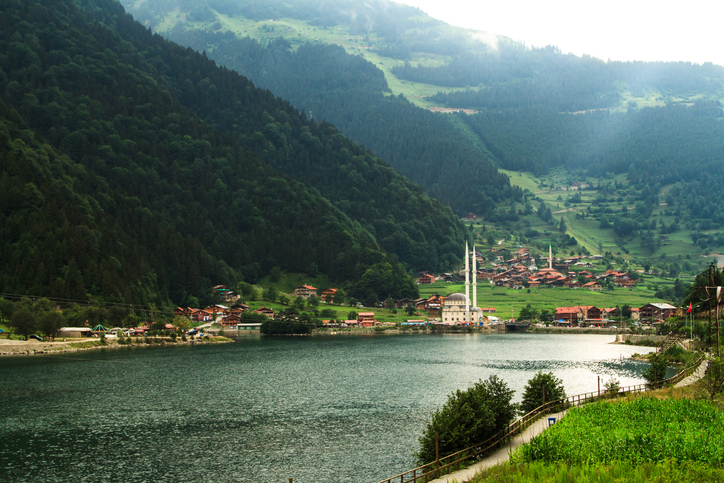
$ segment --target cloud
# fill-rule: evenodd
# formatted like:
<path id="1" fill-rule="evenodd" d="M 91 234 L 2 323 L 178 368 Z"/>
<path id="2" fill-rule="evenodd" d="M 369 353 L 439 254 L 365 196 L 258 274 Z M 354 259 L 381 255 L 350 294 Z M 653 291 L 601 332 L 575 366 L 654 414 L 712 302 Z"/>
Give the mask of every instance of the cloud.
<path id="1" fill-rule="evenodd" d="M 495 34 L 488 32 L 477 31 L 472 34 L 473 38 L 481 41 L 490 47 L 494 50 L 498 50 L 499 43 L 499 39 L 497 34 Z"/>

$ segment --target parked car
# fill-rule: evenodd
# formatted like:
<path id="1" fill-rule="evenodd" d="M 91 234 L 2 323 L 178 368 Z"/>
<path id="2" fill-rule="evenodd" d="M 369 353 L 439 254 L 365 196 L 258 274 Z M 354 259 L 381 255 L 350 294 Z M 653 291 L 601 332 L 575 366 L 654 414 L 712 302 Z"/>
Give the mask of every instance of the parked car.
<path id="1" fill-rule="evenodd" d="M 194 336 L 198 334 L 198 331 L 196 329 L 192 329 L 187 332 L 187 336 Z"/>

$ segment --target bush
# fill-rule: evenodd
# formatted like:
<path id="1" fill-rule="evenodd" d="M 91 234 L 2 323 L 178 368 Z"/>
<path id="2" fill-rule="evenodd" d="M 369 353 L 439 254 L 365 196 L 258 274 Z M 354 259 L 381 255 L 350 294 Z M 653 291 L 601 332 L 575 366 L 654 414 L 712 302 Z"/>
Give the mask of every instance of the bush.
<path id="1" fill-rule="evenodd" d="M 547 402 L 558 400 L 567 397 L 561 380 L 555 377 L 552 372 L 546 373 L 540 371 L 531 379 L 530 379 L 524 389 L 523 399 L 521 403 L 521 411 L 526 414 L 544 404 L 543 399 Z"/>
<path id="2" fill-rule="evenodd" d="M 609 379 L 604 385 L 604 391 L 608 394 L 612 395 L 616 394 L 620 391 L 621 387 L 620 381 L 614 378 Z"/>
<path id="3" fill-rule="evenodd" d="M 644 371 L 642 375 L 649 385 L 656 386 L 660 386 L 662 381 L 666 378 L 666 370 L 668 365 L 664 358 L 657 355 L 651 359 L 649 368 Z"/>
<path id="4" fill-rule="evenodd" d="M 436 435 L 438 436 L 440 457 L 456 452 L 482 442 L 501 431 L 515 417 L 516 405 L 511 402 L 514 391 L 496 376 L 492 375 L 485 381 L 481 380 L 472 387 L 464 391 L 458 390 L 451 394 L 443 407 L 435 411 L 420 438 L 420 449 L 416 456 L 420 465 L 435 461 L 436 451 L 435 452 Z"/>

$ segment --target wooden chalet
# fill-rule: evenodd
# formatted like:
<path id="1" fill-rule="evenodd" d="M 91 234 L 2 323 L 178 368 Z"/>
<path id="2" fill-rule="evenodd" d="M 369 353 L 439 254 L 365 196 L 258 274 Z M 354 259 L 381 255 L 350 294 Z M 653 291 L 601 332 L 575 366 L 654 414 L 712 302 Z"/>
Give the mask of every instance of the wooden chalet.
<path id="1" fill-rule="evenodd" d="M 418 282 L 420 284 L 430 284 L 435 283 L 435 276 L 431 274 L 424 274 L 419 277 Z"/>
<path id="2" fill-rule="evenodd" d="M 404 308 L 410 305 L 416 306 L 415 305 L 415 300 L 410 298 L 404 298 L 395 301 L 395 306 L 398 308 Z"/>
<path id="3" fill-rule="evenodd" d="M 359 312 L 357 319 L 357 323 L 362 326 L 372 326 L 376 324 L 375 316 L 374 312 Z"/>
<path id="4" fill-rule="evenodd" d="M 233 314 L 229 314 L 231 315 L 224 316 L 222 319 L 221 324 L 224 326 L 235 326 L 241 322 L 241 319 L 239 315 Z"/>
<path id="5" fill-rule="evenodd" d="M 581 310 L 583 313 L 583 317 L 586 321 L 596 319 L 601 319 L 603 316 L 602 309 L 598 308 L 594 306 L 580 306 Z"/>
<path id="6" fill-rule="evenodd" d="M 338 289 L 336 288 L 328 288 L 322 292 L 322 300 L 329 303 L 334 303 L 334 299 L 335 295 L 338 291 Z"/>
<path id="7" fill-rule="evenodd" d="M 274 319 L 275 313 L 273 309 L 262 306 L 261 308 L 255 310 L 255 312 L 260 313 L 265 315 L 270 319 Z"/>
<path id="8" fill-rule="evenodd" d="M 555 319 L 557 322 L 561 322 L 567 325 L 578 326 L 579 320 L 583 317 L 579 307 L 557 307 L 556 310 Z"/>
<path id="9" fill-rule="evenodd" d="M 433 316 L 439 313 L 442 308 L 444 304 L 444 298 L 438 294 L 434 294 L 426 300 L 424 306 L 426 311 L 427 310 L 429 315 Z"/>
<path id="10" fill-rule="evenodd" d="M 649 303 L 639 309 L 640 317 L 641 320 L 664 320 L 674 315 L 675 315 L 677 308 L 667 303 Z"/>
<path id="11" fill-rule="evenodd" d="M 578 280 L 569 278 L 564 282 L 564 287 L 573 289 L 577 289 L 582 287 L 582 285 Z"/>
<path id="12" fill-rule="evenodd" d="M 414 305 L 416 310 L 426 310 L 425 303 L 426 305 L 427 299 L 425 298 L 418 298 L 420 299 L 416 299 L 413 301 L 413 305 Z"/>
<path id="13" fill-rule="evenodd" d="M 621 287 L 628 288 L 632 288 L 636 286 L 636 280 L 628 278 L 616 281 L 616 285 Z"/>
<path id="14" fill-rule="evenodd" d="M 316 296 L 317 294 L 317 288 L 309 285 L 302 285 L 294 289 L 292 295 L 295 297 L 301 297 L 307 299 L 313 295 Z"/>
<path id="15" fill-rule="evenodd" d="M 237 301 L 241 296 L 236 292 L 223 285 L 218 285 L 213 287 L 214 292 L 219 295 L 220 299 L 225 302 L 232 302 Z"/>
<path id="16" fill-rule="evenodd" d="M 583 285 L 583 288 L 585 288 L 595 292 L 599 292 L 602 290 L 602 286 L 598 283 L 594 281 L 592 281 Z"/>

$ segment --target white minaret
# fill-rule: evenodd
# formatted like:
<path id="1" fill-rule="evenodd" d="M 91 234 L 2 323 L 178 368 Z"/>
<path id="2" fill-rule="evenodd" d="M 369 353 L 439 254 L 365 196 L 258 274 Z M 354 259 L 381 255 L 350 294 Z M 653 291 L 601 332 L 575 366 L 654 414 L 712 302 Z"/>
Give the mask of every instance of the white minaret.
<path id="1" fill-rule="evenodd" d="M 466 240 L 465 251 L 465 285 L 466 283 L 465 290 L 466 290 L 465 294 L 466 300 L 465 299 L 466 309 L 466 321 L 470 323 L 470 297 L 469 299 L 470 282 L 469 275 L 470 277 L 469 266 L 469 257 L 468 244 Z"/>
<path id="2" fill-rule="evenodd" d="M 473 290 L 473 303 L 472 305 L 474 308 L 477 307 L 477 281 L 476 258 L 476 250 L 474 244 L 472 255 L 472 274 L 473 280 L 472 284 Z"/>
<path id="3" fill-rule="evenodd" d="M 549 269 L 552 270 L 553 270 L 553 263 L 552 248 L 550 244 L 549 245 Z"/>

